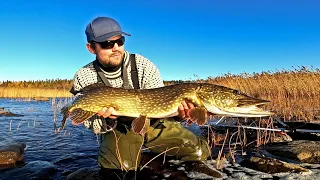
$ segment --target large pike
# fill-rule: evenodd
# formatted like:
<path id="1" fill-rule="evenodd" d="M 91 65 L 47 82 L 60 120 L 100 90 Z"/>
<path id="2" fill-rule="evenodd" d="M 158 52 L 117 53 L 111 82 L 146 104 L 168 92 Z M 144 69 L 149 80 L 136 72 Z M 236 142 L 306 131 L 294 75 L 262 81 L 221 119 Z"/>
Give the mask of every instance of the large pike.
<path id="1" fill-rule="evenodd" d="M 207 111 L 217 115 L 240 117 L 260 117 L 273 115 L 273 114 L 258 107 L 267 103 L 270 101 L 251 97 L 237 90 L 222 86 L 206 83 L 182 83 L 153 89 L 132 89 L 114 88 L 102 85 L 92 85 L 85 87 L 79 96 L 70 104 L 63 107 L 61 111 L 64 116 L 62 122 L 62 127 L 64 127 L 68 116 L 74 125 L 80 124 L 87 120 L 104 107 L 113 107 L 115 110 L 113 115 L 119 116 L 136 117 L 132 122 L 132 131 L 138 134 L 144 135 L 150 125 L 150 118 L 164 118 L 178 116 L 178 107 L 184 99 L 194 103 L 196 107 L 190 110 L 188 116 L 190 121 L 195 122 L 199 125 L 204 125 L 207 121 Z"/>

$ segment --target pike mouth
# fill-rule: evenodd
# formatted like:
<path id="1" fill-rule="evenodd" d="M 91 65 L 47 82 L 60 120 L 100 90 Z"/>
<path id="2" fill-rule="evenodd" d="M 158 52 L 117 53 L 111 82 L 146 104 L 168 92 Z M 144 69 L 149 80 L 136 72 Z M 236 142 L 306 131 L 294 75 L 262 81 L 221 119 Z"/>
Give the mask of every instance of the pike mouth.
<path id="1" fill-rule="evenodd" d="M 262 108 L 259 107 L 264 105 L 269 102 L 267 101 L 265 102 L 261 102 L 253 104 L 247 105 L 249 104 L 243 105 L 245 104 L 235 107 L 230 107 L 222 108 L 214 106 L 209 107 L 208 110 L 209 111 L 217 115 L 221 115 L 235 117 L 264 117 L 273 115 L 273 113 L 262 109 Z"/>

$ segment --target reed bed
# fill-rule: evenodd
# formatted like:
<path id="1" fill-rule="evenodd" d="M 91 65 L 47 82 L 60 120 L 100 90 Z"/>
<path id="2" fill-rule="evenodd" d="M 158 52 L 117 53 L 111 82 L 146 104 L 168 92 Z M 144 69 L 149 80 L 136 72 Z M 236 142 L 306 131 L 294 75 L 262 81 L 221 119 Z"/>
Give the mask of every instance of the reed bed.
<path id="1" fill-rule="evenodd" d="M 237 89 L 249 95 L 259 98 L 265 99 L 271 102 L 265 107 L 274 112 L 277 117 L 281 117 L 285 120 L 293 120 L 310 121 L 319 120 L 320 110 L 320 70 L 316 68 L 308 69 L 305 67 L 300 67 L 300 69 L 295 69 L 290 71 L 284 70 L 273 72 L 270 71 L 266 72 L 250 74 L 245 73 L 238 75 L 227 74 L 223 76 L 214 78 L 208 78 L 206 81 L 210 83 L 223 85 L 229 87 Z"/>
<path id="2" fill-rule="evenodd" d="M 233 74 L 229 73 L 216 77 L 210 77 L 206 79 L 197 79 L 191 81 L 200 82 L 204 82 L 226 86 L 232 88 L 237 89 L 249 95 L 271 101 L 265 108 L 275 113 L 275 116 L 280 117 L 286 120 L 312 121 L 316 120 L 320 121 L 320 69 L 313 67 L 309 68 L 302 66 L 291 70 L 279 70 L 248 74 L 250 73 Z M 72 80 L 49 80 L 48 82 L 44 81 L 34 82 L 0 82 L 0 98 L 24 98 L 47 97 L 72 97 L 72 95 L 69 91 L 71 87 Z M 181 80 L 175 81 L 165 81 L 165 85 L 186 82 Z"/>
<path id="3" fill-rule="evenodd" d="M 226 74 L 216 77 L 210 77 L 206 79 L 197 79 L 196 82 L 205 82 L 225 86 L 239 90 L 249 95 L 259 98 L 269 100 L 270 102 L 265 108 L 275 113 L 275 117 L 279 117 L 284 120 L 305 121 L 320 121 L 320 69 L 311 67 L 309 69 L 303 66 L 292 70 L 280 70 L 248 74 L 250 73 L 232 74 Z M 180 81 L 171 81 L 166 83 L 166 85 L 182 82 Z"/>
<path id="4" fill-rule="evenodd" d="M 8 87 L 0 87 L 0 97 L 5 98 L 24 98 L 28 99 L 37 98 L 42 98 L 61 97 L 71 97 L 72 95 L 71 93 L 66 90 L 56 89 L 51 89 L 31 88 L 26 88 Z M 37 99 L 40 100 L 42 99 Z"/>

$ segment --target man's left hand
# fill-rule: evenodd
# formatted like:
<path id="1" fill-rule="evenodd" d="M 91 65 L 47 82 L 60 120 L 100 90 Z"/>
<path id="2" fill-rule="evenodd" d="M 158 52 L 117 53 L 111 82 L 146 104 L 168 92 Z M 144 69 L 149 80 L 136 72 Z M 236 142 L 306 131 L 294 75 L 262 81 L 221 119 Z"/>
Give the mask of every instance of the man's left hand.
<path id="1" fill-rule="evenodd" d="M 188 101 L 183 101 L 182 100 L 181 105 L 178 106 L 178 110 L 179 116 L 182 120 L 183 118 L 183 120 L 188 118 L 190 109 L 194 108 L 195 106 L 192 102 Z M 213 114 L 211 112 L 207 112 L 209 119 L 212 119 L 213 118 Z"/>
<path id="2" fill-rule="evenodd" d="M 178 106 L 179 117 L 182 119 L 186 119 L 188 116 L 189 110 L 195 107 L 193 103 L 188 101 L 184 101 L 180 103 L 182 104 Z"/>

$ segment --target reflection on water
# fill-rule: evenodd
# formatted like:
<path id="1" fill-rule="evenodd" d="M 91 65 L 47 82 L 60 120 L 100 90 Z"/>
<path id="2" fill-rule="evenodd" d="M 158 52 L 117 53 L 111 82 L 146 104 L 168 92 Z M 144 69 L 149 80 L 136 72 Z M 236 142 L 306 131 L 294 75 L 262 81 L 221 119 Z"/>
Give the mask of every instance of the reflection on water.
<path id="1" fill-rule="evenodd" d="M 26 144 L 27 148 L 25 154 L 25 158 L 26 166 L 4 171 L 0 171 L 0 179 L 13 179 L 30 179 L 38 175 L 42 176 L 46 173 L 53 179 L 63 179 L 71 172 L 83 167 L 94 167 L 98 165 L 96 160 L 99 146 L 96 136 L 92 132 L 81 125 L 79 126 L 73 126 L 68 122 L 65 130 L 57 134 L 54 131 L 54 109 L 52 108 L 51 101 L 41 101 L 37 102 L 33 101 L 29 102 L 6 99 L 0 99 L 0 107 L 4 107 L 7 110 L 17 114 L 22 114 L 25 116 L 17 117 L 0 117 L 0 148 L 11 143 L 22 142 Z M 58 126 L 62 118 L 58 111 L 57 116 L 58 122 Z"/>

